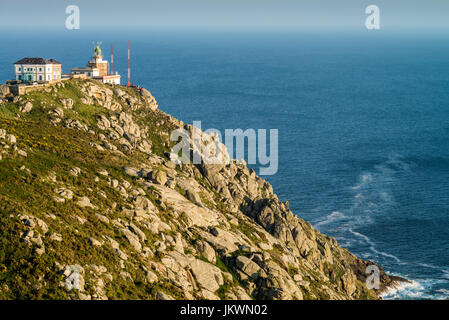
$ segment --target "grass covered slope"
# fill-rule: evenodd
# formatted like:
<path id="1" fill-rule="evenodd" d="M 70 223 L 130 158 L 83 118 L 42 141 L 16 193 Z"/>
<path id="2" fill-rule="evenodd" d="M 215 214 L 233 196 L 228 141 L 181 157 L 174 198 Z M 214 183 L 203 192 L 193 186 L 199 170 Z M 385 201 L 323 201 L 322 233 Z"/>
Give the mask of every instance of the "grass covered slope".
<path id="1" fill-rule="evenodd" d="M 243 164 L 233 163 L 226 165 L 176 165 L 167 158 L 174 143 L 169 141 L 170 133 L 177 128 L 193 129 L 159 110 L 156 102 L 149 92 L 123 87 L 110 87 L 94 81 L 72 79 L 0 104 L 0 299 L 375 299 L 379 291 L 368 290 L 364 284 L 366 266 L 374 263 L 362 261 L 338 245 L 335 240 L 319 233 L 308 223 L 298 218 L 273 193 L 272 187 Z M 381 290 L 396 281 L 382 271 Z"/>

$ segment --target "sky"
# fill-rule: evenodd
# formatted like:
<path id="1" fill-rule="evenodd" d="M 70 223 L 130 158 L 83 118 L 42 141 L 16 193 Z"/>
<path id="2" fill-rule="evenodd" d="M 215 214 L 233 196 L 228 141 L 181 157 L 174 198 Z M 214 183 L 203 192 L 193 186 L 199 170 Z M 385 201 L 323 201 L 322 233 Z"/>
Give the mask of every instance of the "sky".
<path id="1" fill-rule="evenodd" d="M 66 7 L 70 5 L 77 5 L 80 10 L 80 28 L 124 28 L 128 29 L 165 28 L 199 28 L 204 29 L 223 28 L 235 29 L 268 28 L 297 28 L 301 29 L 320 28 L 336 29 L 341 28 L 364 28 L 366 16 L 365 9 L 368 5 L 376 5 L 380 8 L 381 29 L 399 28 L 404 29 L 438 29 L 449 30 L 449 1 L 445 0 L 284 0 L 116 0 L 32 0 L 13 1 L 0 0 L 0 29 L 23 28 L 42 28 L 65 29 Z"/>

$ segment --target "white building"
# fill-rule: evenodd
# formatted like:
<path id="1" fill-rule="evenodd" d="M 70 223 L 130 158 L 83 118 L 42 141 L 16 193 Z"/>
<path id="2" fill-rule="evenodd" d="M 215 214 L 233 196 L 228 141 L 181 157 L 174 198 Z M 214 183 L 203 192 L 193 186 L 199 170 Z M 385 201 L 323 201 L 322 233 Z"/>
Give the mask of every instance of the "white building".
<path id="1" fill-rule="evenodd" d="M 96 68 L 84 67 L 86 68 L 72 68 L 72 74 L 79 75 L 86 75 L 84 76 L 91 78 L 100 76 L 99 75 L 99 70 Z"/>
<path id="2" fill-rule="evenodd" d="M 46 82 L 58 80 L 61 80 L 61 71 L 62 73 L 61 63 L 53 59 L 48 60 L 43 58 L 30 58 L 26 57 L 14 63 L 15 73 L 15 80 L 27 82 Z"/>

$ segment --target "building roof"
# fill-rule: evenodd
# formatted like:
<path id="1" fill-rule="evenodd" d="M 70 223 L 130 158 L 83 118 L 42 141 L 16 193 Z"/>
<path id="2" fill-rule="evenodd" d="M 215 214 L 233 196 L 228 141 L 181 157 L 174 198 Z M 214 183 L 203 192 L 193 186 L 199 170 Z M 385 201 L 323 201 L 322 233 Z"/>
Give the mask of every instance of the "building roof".
<path id="1" fill-rule="evenodd" d="M 52 63 L 50 64 L 57 64 L 61 65 L 62 63 L 59 62 L 54 59 L 49 59 L 48 61 Z"/>
<path id="2" fill-rule="evenodd" d="M 86 67 L 80 67 L 76 68 L 72 68 L 72 70 L 81 71 L 91 71 L 98 70 L 98 68 Z"/>
<path id="3" fill-rule="evenodd" d="M 49 60 L 43 58 L 37 57 L 34 58 L 26 57 L 14 63 L 15 64 L 26 64 L 37 65 L 56 64 L 61 64 L 61 63 L 53 59 L 49 59 Z"/>

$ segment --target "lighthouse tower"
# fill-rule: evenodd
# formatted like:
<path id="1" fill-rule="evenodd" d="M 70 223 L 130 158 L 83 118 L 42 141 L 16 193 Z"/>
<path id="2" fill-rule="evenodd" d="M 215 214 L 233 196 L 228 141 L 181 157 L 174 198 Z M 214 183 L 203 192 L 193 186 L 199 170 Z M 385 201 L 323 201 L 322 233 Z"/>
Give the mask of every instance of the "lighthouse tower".
<path id="1" fill-rule="evenodd" d="M 95 47 L 93 55 L 92 60 L 88 62 L 88 67 L 90 68 L 94 68 L 98 69 L 98 76 L 102 77 L 108 75 L 108 62 L 107 60 L 103 60 L 102 49 L 101 51 L 100 44 L 102 43 L 97 43 L 97 46 Z"/>
<path id="2" fill-rule="evenodd" d="M 94 49 L 93 55 L 92 59 L 88 63 L 88 68 L 72 68 L 72 75 L 80 75 L 84 77 L 88 77 L 102 82 L 106 84 L 115 85 L 120 85 L 120 76 L 117 71 L 113 74 L 109 74 L 109 64 L 107 60 L 103 60 L 103 55 L 100 46 L 101 43 L 97 43 L 96 47 Z M 113 62 L 113 51 L 111 46 L 111 62 Z M 113 67 L 111 64 L 111 70 Z"/>

